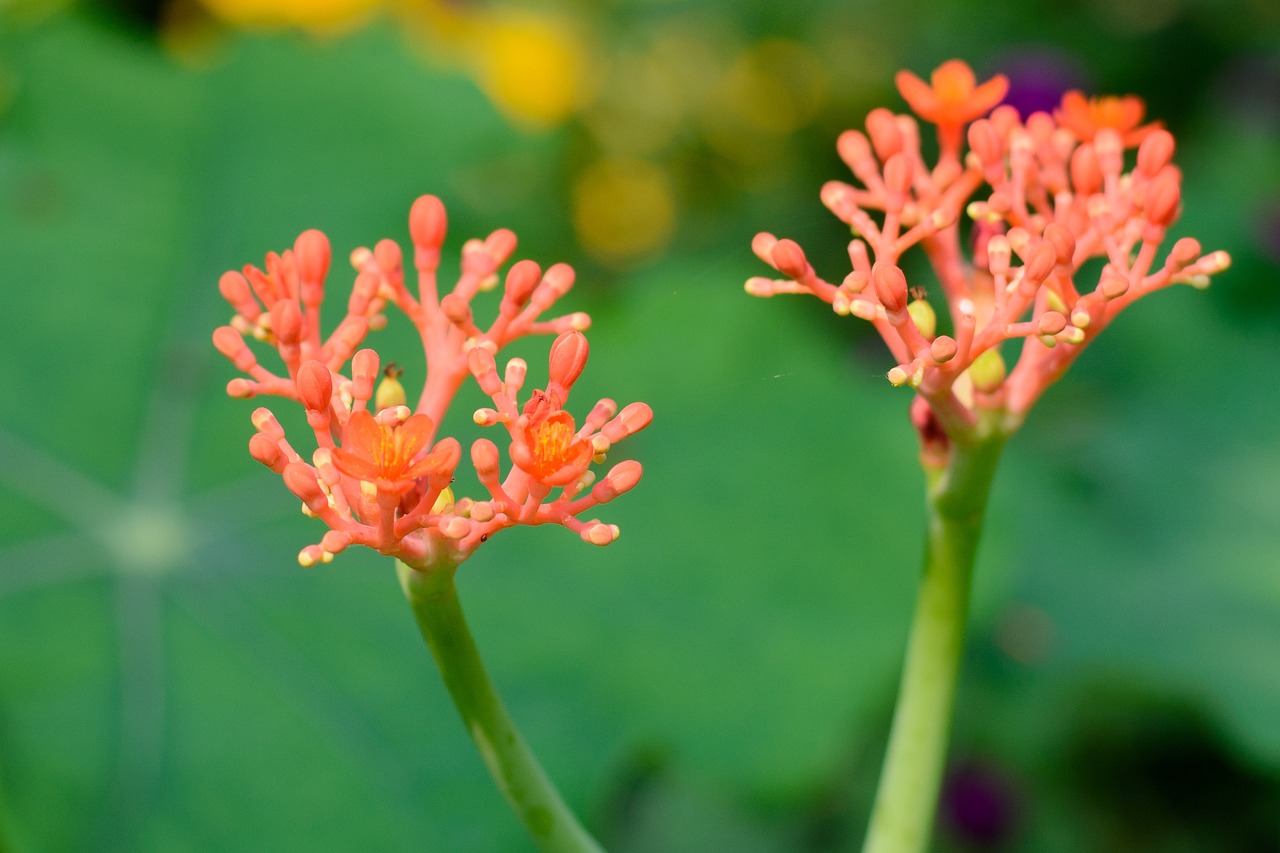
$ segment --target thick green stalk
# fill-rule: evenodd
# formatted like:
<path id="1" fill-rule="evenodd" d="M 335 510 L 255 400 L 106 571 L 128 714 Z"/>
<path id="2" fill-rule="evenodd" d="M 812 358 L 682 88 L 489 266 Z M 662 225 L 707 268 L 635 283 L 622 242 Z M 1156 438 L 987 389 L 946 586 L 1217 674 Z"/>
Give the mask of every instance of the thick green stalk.
<path id="1" fill-rule="evenodd" d="M 952 442 L 946 467 L 926 470 L 927 500 L 927 530 L 923 570 L 888 747 L 863 853 L 923 853 L 930 837 L 947 751 L 953 705 L 966 624 L 973 565 L 992 479 L 1007 435 L 993 430 L 967 444 Z"/>
<path id="2" fill-rule="evenodd" d="M 578 822 L 517 731 L 486 672 L 463 615 L 454 582 L 455 566 L 440 566 L 421 572 L 397 561 L 397 571 L 406 596 L 456 706 L 494 780 L 540 849 L 546 853 L 602 853 L 602 848 Z"/>

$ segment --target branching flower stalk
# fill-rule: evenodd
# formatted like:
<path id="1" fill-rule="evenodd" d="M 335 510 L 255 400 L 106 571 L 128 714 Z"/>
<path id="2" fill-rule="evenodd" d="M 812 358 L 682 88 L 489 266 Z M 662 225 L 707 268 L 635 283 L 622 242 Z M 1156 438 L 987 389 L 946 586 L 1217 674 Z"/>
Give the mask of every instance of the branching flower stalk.
<path id="1" fill-rule="evenodd" d="M 322 565 L 352 545 L 363 545 L 395 559 L 401 585 L 459 711 L 493 777 L 533 838 L 545 851 L 594 851 L 600 848 L 576 820 L 519 735 L 486 673 L 460 608 L 454 581 L 456 569 L 496 532 L 517 525 L 561 524 L 590 544 L 608 545 L 618 538 L 618 526 L 580 516 L 634 488 L 643 473 L 638 461 L 619 461 L 598 481 L 590 466 L 604 462 L 613 445 L 651 423 L 651 408 L 639 402 L 620 409 L 610 398 L 598 401 L 579 425 L 564 407 L 587 362 L 589 317 L 582 313 L 543 317 L 574 283 L 573 269 L 561 263 L 544 270 L 528 259 L 513 264 L 507 272 L 496 318 L 485 328 L 478 327 L 471 303 L 478 293 L 498 287 L 500 269 L 516 250 L 516 237 L 507 229 L 463 244 L 460 276 L 449 292 L 441 294 L 438 272 L 447 223 L 444 205 L 432 195 L 416 200 L 409 217 L 417 291 L 407 287 L 399 244 L 387 239 L 350 255 L 357 276 L 344 315 L 329 335 L 322 334 L 321 311 L 331 258 L 330 241 L 318 230 L 304 232 L 291 250 L 266 255 L 265 270 L 250 266 L 223 275 L 219 289 L 235 311 L 231 323 L 213 332 L 214 345 L 243 373 L 226 388 L 232 397 L 278 396 L 302 405 L 315 448 L 305 457 L 295 449 L 275 415 L 265 407 L 254 411 L 250 454 L 281 477 L 308 515 L 322 520 L 330 529 L 297 557 L 303 566 Z M 459 388 L 470 376 L 494 402 L 473 415 L 479 427 L 504 427 L 509 439 L 506 473 L 497 443 L 484 437 L 473 441 L 469 452 L 484 496 L 456 498 L 451 487 L 462 453 L 457 438 L 437 435 L 439 424 Z M 425 385 L 412 410 L 393 367 L 380 380 L 381 357 L 362 344 L 370 331 L 384 326 L 389 304 L 402 311 L 419 331 L 426 361 Z M 520 401 L 529 366 L 520 358 L 509 359 L 500 375 L 495 355 L 521 336 L 557 334 L 550 349 L 547 385 Z M 273 371 L 259 362 L 249 338 L 275 350 L 283 367 Z"/>
<path id="2" fill-rule="evenodd" d="M 927 528 L 923 572 L 889 744 L 866 842 L 865 853 L 912 853 L 926 849 L 942 775 L 967 612 L 970 581 L 987 498 L 1001 450 L 1042 394 L 1122 310 L 1149 293 L 1179 282 L 1202 288 L 1230 263 L 1224 251 L 1204 253 L 1196 239 L 1185 237 L 1162 249 L 1181 206 L 1181 173 L 1173 163 L 1174 138 L 1157 124 L 1142 124 L 1144 105 L 1137 97 L 1088 99 L 1079 92 L 1066 93 L 1058 110 L 1021 117 L 1012 106 L 999 106 L 1008 88 L 1003 75 L 978 84 L 969 65 L 954 59 L 935 69 L 929 83 L 904 70 L 896 77 L 897 87 L 916 117 L 877 108 L 866 117 L 866 131 L 848 130 L 836 147 L 859 183 L 829 182 L 822 189 L 821 200 L 855 235 L 847 247 L 852 270 L 835 284 L 819 277 L 796 242 L 762 232 L 753 240 L 753 252 L 783 278 L 752 277 L 745 286 L 752 296 L 809 293 L 830 304 L 835 313 L 869 320 L 883 338 L 894 360 L 888 380 L 916 391 L 910 408 L 926 482 Z M 937 281 L 927 289 L 909 283 L 898 261 L 916 246 L 925 253 Z M 936 126 L 938 155 L 932 166 L 925 161 L 917 118 Z M 939 330 L 938 308 L 945 309 L 951 327 Z"/>

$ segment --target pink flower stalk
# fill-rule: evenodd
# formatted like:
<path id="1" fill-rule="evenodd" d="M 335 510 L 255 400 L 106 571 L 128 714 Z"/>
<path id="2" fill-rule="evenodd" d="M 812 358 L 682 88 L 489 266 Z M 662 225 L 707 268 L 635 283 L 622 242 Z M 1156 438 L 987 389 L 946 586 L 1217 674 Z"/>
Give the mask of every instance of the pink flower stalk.
<path id="1" fill-rule="evenodd" d="M 463 245 L 460 277 L 450 292 L 441 296 L 437 273 L 447 226 L 444 204 L 431 195 L 415 201 L 409 217 L 417 279 L 416 295 L 406 287 L 401 248 L 389 239 L 350 255 L 357 274 L 345 315 L 327 338 L 321 334 L 321 310 L 330 259 L 330 243 L 320 231 L 304 231 L 290 251 L 268 254 L 264 271 L 252 266 L 222 276 L 220 290 L 236 312 L 230 324 L 214 331 L 213 343 L 245 376 L 230 380 L 227 391 L 233 397 L 281 396 L 302 404 L 317 447 L 307 460 L 292 447 L 275 416 L 266 407 L 254 411 L 250 454 L 280 475 L 310 515 L 320 518 L 332 529 L 298 555 L 304 567 L 327 561 L 352 544 L 366 545 L 417 568 L 460 563 L 497 530 L 519 524 L 560 523 L 594 545 L 615 541 L 618 527 L 578 516 L 634 487 L 642 476 L 639 462 L 621 462 L 595 485 L 589 465 L 603 462 L 613 443 L 647 426 L 653 415 L 647 404 L 635 403 L 618 412 L 612 400 L 601 400 L 578 429 L 563 404 L 586 363 L 588 315 L 581 313 L 542 318 L 575 281 L 572 268 L 560 263 L 544 271 L 532 261 L 519 261 L 508 270 L 497 316 L 485 330 L 477 326 L 471 305 L 476 294 L 497 287 L 498 271 L 516 249 L 516 236 L 505 229 Z M 472 374 L 499 408 L 476 415 L 481 424 L 505 423 L 510 431 L 513 468 L 500 483 L 497 448 L 487 439 L 476 440 L 471 455 L 489 500 L 455 499 L 450 486 L 462 452 L 455 437 L 437 438 L 437 429 L 459 386 Z M 360 348 L 370 330 L 383 327 L 387 305 L 397 306 L 419 330 L 427 364 L 427 381 L 412 411 L 391 367 L 375 396 L 381 361 L 374 349 Z M 528 371 L 522 359 L 509 361 L 505 379 L 498 379 L 493 355 L 513 340 L 532 334 L 558 334 L 551 350 L 549 383 L 517 414 L 514 400 Z M 259 363 L 245 338 L 253 337 L 277 350 L 284 368 L 276 373 Z"/>
<path id="2" fill-rule="evenodd" d="M 953 59 L 934 72 L 932 88 L 907 71 L 898 76 L 899 91 L 920 117 L 937 125 L 939 156 L 932 168 L 924 161 L 917 119 L 878 108 L 866 117 L 866 133 L 851 129 L 840 136 L 837 150 L 862 186 L 833 181 L 822 188 L 822 202 L 855 233 L 847 249 L 853 270 L 836 284 L 819 277 L 796 242 L 762 232 L 752 241 L 755 254 L 784 278 L 751 278 L 745 285 L 749 294 L 810 293 L 831 304 L 834 312 L 871 321 L 897 361 L 887 376 L 894 385 L 909 385 L 919 393 L 912 415 L 926 449 L 945 449 L 941 438 L 970 435 L 983 411 L 1001 414 L 1006 431 L 1016 428 L 1030 407 L 1120 311 L 1142 296 L 1177 282 L 1201 287 L 1230 264 L 1226 252 L 1203 253 L 1196 239 L 1180 238 L 1159 259 L 1166 234 L 1181 210 L 1181 172 L 1172 163 L 1174 137 L 1156 125 L 1140 126 L 1144 105 L 1135 97 L 1088 100 L 1069 92 L 1054 115 L 1035 113 L 1023 119 L 1012 106 L 995 106 L 1006 90 L 1002 76 L 977 86 L 968 65 Z M 918 244 L 924 251 L 941 286 L 932 300 L 908 281 L 898 263 L 903 254 Z M 1021 354 L 1009 370 L 1001 352 L 1007 342 L 1021 342 Z M 949 334 L 940 333 L 934 305 L 945 304 L 950 316 Z"/>

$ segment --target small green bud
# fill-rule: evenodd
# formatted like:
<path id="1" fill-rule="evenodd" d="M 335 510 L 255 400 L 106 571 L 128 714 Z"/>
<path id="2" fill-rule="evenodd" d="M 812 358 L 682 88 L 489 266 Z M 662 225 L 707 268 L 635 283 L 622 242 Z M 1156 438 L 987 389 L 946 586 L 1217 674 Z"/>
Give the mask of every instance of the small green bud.
<path id="1" fill-rule="evenodd" d="M 1047 304 L 1049 309 L 1064 315 L 1068 314 L 1068 308 L 1056 291 L 1047 288 Z"/>
<path id="2" fill-rule="evenodd" d="M 997 390 L 1006 378 L 1007 372 L 1005 362 L 997 349 L 993 348 L 984 351 L 973 361 L 967 371 L 976 390 L 983 393 L 991 393 Z"/>
<path id="3" fill-rule="evenodd" d="M 907 310 L 916 327 L 925 338 L 934 338 L 936 331 L 936 313 L 930 304 L 924 299 L 916 299 L 907 304 Z"/>
<path id="4" fill-rule="evenodd" d="M 383 378 L 376 387 L 374 402 L 375 412 L 379 412 L 387 408 L 407 405 L 406 393 L 398 377 L 404 372 L 392 362 L 384 370 Z"/>
<path id="5" fill-rule="evenodd" d="M 445 487 L 437 498 L 433 505 L 431 512 L 435 514 L 441 514 L 448 510 L 450 506 L 454 504 L 455 499 L 451 487 Z"/>

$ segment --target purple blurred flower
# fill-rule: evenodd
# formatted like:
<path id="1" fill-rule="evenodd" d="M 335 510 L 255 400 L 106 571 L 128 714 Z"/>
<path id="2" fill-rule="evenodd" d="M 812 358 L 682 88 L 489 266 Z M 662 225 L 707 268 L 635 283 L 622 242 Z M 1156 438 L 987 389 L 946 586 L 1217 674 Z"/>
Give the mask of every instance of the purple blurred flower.
<path id="1" fill-rule="evenodd" d="M 1004 102 L 1016 107 L 1023 118 L 1035 111 L 1050 112 L 1058 105 L 1064 92 L 1077 88 L 1086 88 L 1087 76 L 1076 58 L 1064 52 L 1044 47 L 1029 47 L 1006 54 L 992 65 L 1003 70 L 1009 80 L 1009 90 Z"/>
<path id="2" fill-rule="evenodd" d="M 961 763 L 950 770 L 946 779 L 940 803 L 940 816 L 950 830 L 958 839 L 985 849 L 999 849 L 1010 841 L 1017 823 L 1018 799 L 1013 784 L 1004 773 L 987 763 L 972 761 Z"/>

